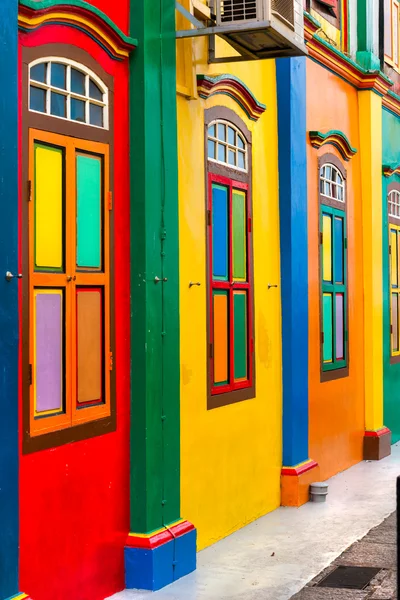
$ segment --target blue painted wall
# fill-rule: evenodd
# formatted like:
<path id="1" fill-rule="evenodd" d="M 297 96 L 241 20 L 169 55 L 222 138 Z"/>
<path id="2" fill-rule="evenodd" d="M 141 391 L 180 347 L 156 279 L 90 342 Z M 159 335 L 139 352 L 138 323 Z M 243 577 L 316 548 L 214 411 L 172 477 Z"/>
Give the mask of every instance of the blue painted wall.
<path id="1" fill-rule="evenodd" d="M 0 146 L 0 343 L 0 548 L 0 599 L 8 598 L 18 592 L 18 401 L 18 280 L 6 282 L 4 275 L 7 270 L 17 273 L 18 263 L 18 167 L 17 142 L 18 138 L 17 41 L 17 0 L 0 0 L 0 81 L 2 92 L 0 96 L 0 121 L 1 125 Z"/>
<path id="2" fill-rule="evenodd" d="M 278 109 L 280 212 L 281 273 L 283 380 L 283 466 L 293 466 L 308 459 L 308 276 L 307 223 L 307 173 L 306 150 L 306 67 L 305 58 L 277 59 L 276 66 Z"/>

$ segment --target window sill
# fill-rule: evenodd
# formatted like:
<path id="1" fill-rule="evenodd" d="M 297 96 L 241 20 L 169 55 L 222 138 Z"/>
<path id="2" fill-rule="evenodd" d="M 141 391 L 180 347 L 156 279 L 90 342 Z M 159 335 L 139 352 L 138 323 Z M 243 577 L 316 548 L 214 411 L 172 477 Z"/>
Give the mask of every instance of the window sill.
<path id="1" fill-rule="evenodd" d="M 28 433 L 25 434 L 23 440 L 23 454 L 27 454 L 56 447 L 70 443 L 81 441 L 116 431 L 116 416 L 112 414 L 111 416 L 83 424 L 40 435 L 32 436 Z"/>
<path id="2" fill-rule="evenodd" d="M 207 404 L 207 410 L 210 410 L 221 407 L 231 404 L 255 398 L 255 386 L 254 386 L 220 394 L 211 395 L 211 394 L 208 395 Z"/>
<path id="3" fill-rule="evenodd" d="M 320 382 L 322 383 L 335 380 L 344 378 L 349 376 L 349 367 L 347 366 L 345 367 L 339 368 L 334 370 L 326 371 L 321 371 L 320 376 Z"/>

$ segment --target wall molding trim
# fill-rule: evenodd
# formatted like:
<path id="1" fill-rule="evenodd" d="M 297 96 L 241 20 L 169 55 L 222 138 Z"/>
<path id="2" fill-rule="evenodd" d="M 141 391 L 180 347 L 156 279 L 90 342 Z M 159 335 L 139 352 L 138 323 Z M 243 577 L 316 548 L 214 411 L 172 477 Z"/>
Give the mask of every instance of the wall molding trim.
<path id="1" fill-rule="evenodd" d="M 319 131 L 309 131 L 309 136 L 310 142 L 313 147 L 318 149 L 323 146 L 329 144 L 337 148 L 344 160 L 348 161 L 357 153 L 357 149 L 351 146 L 350 142 L 345 134 L 339 130 L 331 130 L 326 133 L 323 133 Z"/>
<path id="2" fill-rule="evenodd" d="M 27 33 L 38 29 L 43 26 L 50 25 L 61 25 L 71 27 L 82 31 L 93 39 L 115 60 L 124 60 L 137 45 L 137 41 L 123 33 L 119 28 L 107 15 L 84 0 L 19 0 L 18 26 L 20 30 Z"/>
<path id="3" fill-rule="evenodd" d="M 248 87 L 238 78 L 232 75 L 227 74 L 223 74 L 215 76 L 209 76 L 202 74 L 197 74 L 197 86 L 199 98 L 207 99 L 212 96 L 219 94 L 227 95 L 237 102 L 242 109 L 246 114 L 250 120 L 257 121 L 266 110 L 266 106 L 258 101 Z"/>

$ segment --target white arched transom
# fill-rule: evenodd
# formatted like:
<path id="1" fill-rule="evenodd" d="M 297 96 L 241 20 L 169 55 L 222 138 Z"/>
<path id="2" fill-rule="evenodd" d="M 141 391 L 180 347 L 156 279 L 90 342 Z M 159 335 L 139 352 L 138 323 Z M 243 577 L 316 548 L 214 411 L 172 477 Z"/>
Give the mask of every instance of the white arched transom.
<path id="1" fill-rule="evenodd" d="M 29 110 L 35 112 L 91 126 L 105 129 L 109 129 L 108 101 L 109 97 L 108 89 L 99 77 L 83 65 L 72 60 L 56 57 L 46 57 L 33 61 L 29 66 Z"/>

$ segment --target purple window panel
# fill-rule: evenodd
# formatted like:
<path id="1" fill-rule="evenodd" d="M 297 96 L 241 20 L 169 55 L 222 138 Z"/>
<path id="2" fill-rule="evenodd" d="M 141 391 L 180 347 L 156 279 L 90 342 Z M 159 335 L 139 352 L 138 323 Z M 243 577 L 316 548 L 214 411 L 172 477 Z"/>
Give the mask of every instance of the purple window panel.
<path id="1" fill-rule="evenodd" d="M 36 412 L 41 413 L 47 411 L 61 411 L 63 404 L 63 382 L 62 378 L 63 364 L 63 354 L 62 350 L 63 344 L 62 321 L 62 293 L 51 293 L 41 292 L 35 294 L 36 330 L 36 366 L 35 370 L 36 392 Z"/>

